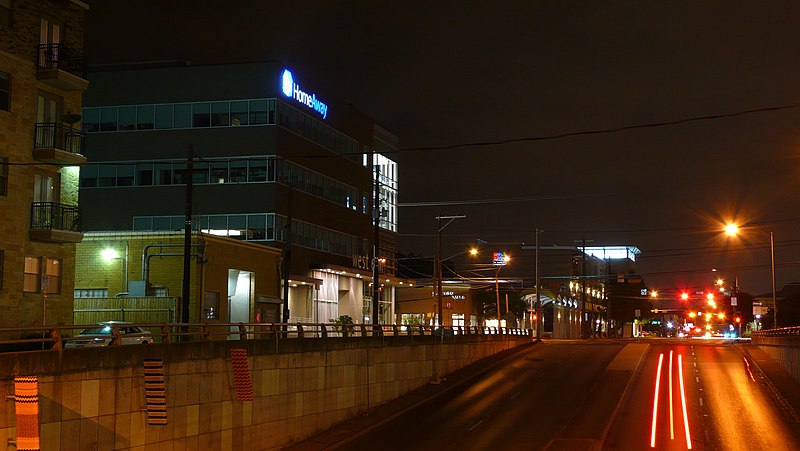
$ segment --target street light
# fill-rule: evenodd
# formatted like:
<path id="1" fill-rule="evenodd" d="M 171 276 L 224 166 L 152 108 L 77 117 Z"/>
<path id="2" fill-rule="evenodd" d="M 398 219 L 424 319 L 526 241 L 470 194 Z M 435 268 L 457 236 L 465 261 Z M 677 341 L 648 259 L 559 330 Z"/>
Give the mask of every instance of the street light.
<path id="1" fill-rule="evenodd" d="M 775 271 L 774 235 L 772 229 L 769 232 L 769 237 L 771 261 L 771 273 L 772 295 L 773 309 L 774 328 L 778 328 L 778 308 L 776 298 Z M 725 226 L 724 231 L 727 236 L 733 237 L 738 235 L 739 229 L 738 225 L 734 223 L 727 223 Z"/>
<path id="2" fill-rule="evenodd" d="M 496 252 L 494 255 L 493 264 L 497 266 L 495 281 L 496 294 L 497 312 L 498 327 L 500 327 L 501 321 L 500 305 L 499 286 L 499 271 L 506 265 L 510 262 L 511 258 L 510 256 L 502 252 Z"/>

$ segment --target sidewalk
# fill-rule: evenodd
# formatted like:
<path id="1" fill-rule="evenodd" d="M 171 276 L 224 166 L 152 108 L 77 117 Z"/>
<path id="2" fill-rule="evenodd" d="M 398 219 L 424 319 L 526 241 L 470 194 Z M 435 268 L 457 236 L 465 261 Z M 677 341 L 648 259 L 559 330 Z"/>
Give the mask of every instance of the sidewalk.
<path id="1" fill-rule="evenodd" d="M 362 435 L 390 422 L 396 417 L 416 408 L 422 408 L 425 404 L 433 402 L 439 397 L 470 383 L 476 378 L 509 360 L 520 353 L 529 351 L 532 347 L 546 346 L 542 343 L 536 344 L 533 343 L 511 349 L 480 360 L 450 374 L 438 384 L 428 384 L 398 398 L 371 409 L 369 414 L 356 417 L 335 425 L 327 430 L 298 443 L 288 446 L 282 449 L 299 451 L 306 450 L 333 450 L 346 445 Z"/>
<path id="2" fill-rule="evenodd" d="M 751 344 L 741 344 L 736 346 L 742 353 L 746 355 L 751 362 L 764 377 L 763 381 L 772 394 L 774 398 L 786 412 L 789 420 L 796 425 L 800 425 L 800 391 L 800 382 L 796 381 L 783 367 L 780 362 L 776 361 L 758 346 Z"/>

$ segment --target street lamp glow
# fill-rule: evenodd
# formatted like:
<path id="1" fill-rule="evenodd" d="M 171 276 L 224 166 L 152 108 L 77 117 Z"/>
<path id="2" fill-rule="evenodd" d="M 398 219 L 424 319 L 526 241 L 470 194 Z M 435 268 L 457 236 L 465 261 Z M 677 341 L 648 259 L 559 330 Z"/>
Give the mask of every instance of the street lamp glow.
<path id="1" fill-rule="evenodd" d="M 652 296 L 650 297 L 656 298 L 658 295 L 658 291 L 654 290 L 652 291 L 651 291 L 650 295 Z"/>
<path id="2" fill-rule="evenodd" d="M 475 256 L 479 255 L 478 254 L 478 249 L 476 248 L 471 248 L 469 251 L 470 255 Z"/>
<path id="3" fill-rule="evenodd" d="M 685 301 L 688 300 L 689 296 L 687 292 L 686 294 L 685 292 L 681 294 L 681 299 Z"/>
<path id="4" fill-rule="evenodd" d="M 723 286 L 724 284 L 724 280 L 721 278 L 720 278 L 716 280 L 716 284 L 719 286 Z"/>
<path id="5" fill-rule="evenodd" d="M 731 236 L 735 236 L 738 234 L 739 228 L 737 224 L 733 223 L 729 223 L 725 225 L 724 231 L 726 235 Z"/>
<path id="6" fill-rule="evenodd" d="M 120 258 L 119 254 L 115 249 L 111 248 L 106 248 L 101 251 L 100 255 L 103 260 L 103 261 L 108 262 Z"/>

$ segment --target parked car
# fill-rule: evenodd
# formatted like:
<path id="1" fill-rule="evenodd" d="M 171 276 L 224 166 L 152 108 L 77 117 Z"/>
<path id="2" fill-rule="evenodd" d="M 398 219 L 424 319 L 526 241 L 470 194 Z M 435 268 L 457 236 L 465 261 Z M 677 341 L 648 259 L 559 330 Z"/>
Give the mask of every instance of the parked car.
<path id="1" fill-rule="evenodd" d="M 64 348 L 95 347 L 107 346 L 111 345 L 113 337 L 112 332 L 115 327 L 119 330 L 121 344 L 125 345 L 130 344 L 148 344 L 153 342 L 152 333 L 136 326 L 132 326 L 130 322 L 108 321 L 98 323 L 96 327 L 86 328 L 74 337 L 65 341 Z"/>

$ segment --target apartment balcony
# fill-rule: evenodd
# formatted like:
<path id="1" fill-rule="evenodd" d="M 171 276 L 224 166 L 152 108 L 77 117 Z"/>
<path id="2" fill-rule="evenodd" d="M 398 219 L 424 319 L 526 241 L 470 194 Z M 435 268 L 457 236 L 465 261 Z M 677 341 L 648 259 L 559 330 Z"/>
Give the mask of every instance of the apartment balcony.
<path id="1" fill-rule="evenodd" d="M 38 161 L 63 165 L 80 165 L 86 162 L 86 157 L 82 155 L 84 140 L 84 133 L 65 124 L 55 123 L 35 123 L 35 130 L 33 158 Z"/>
<path id="2" fill-rule="evenodd" d="M 83 235 L 80 229 L 80 211 L 78 207 L 52 202 L 33 202 L 31 207 L 30 240 L 60 243 L 77 243 L 82 241 Z"/>
<path id="3" fill-rule="evenodd" d="M 42 44 L 38 46 L 37 69 L 37 79 L 59 89 L 67 91 L 83 91 L 88 87 L 87 70 L 87 61 L 85 56 L 66 47 L 62 44 Z"/>

